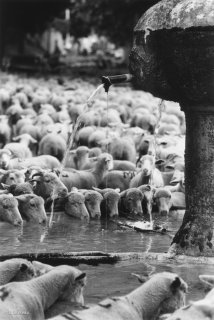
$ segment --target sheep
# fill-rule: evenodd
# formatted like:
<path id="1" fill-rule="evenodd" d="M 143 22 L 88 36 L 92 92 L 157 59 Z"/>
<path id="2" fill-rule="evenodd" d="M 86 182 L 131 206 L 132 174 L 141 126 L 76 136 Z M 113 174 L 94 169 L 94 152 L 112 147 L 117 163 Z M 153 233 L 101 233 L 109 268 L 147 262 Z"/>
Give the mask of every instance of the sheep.
<path id="1" fill-rule="evenodd" d="M 88 139 L 88 147 L 90 148 L 97 147 L 101 147 L 102 151 L 109 152 L 109 149 L 108 151 L 106 147 L 105 151 L 101 146 L 102 146 L 102 141 L 105 141 L 106 137 L 106 130 L 99 127 L 98 129 L 94 130 L 93 131 L 90 135 Z"/>
<path id="2" fill-rule="evenodd" d="M 46 128 L 46 132 L 45 130 L 44 135 L 51 133 L 57 135 L 58 135 L 64 139 L 66 142 L 68 138 L 69 129 L 70 130 L 66 123 L 65 122 L 63 123 L 56 122 L 53 124 L 49 124 Z"/>
<path id="3" fill-rule="evenodd" d="M 66 196 L 65 209 L 65 213 L 68 214 L 68 215 L 82 220 L 85 219 L 89 220 L 90 217 L 87 209 L 85 203 L 85 196 L 80 192 L 77 191 L 79 190 L 73 190 Z"/>
<path id="4" fill-rule="evenodd" d="M 23 144 L 16 142 L 12 142 L 7 144 L 6 144 L 3 149 L 6 149 L 10 151 L 11 153 L 11 158 L 15 158 L 24 159 L 32 157 L 32 153 L 28 146 L 26 146 Z"/>
<path id="5" fill-rule="evenodd" d="M 11 170 L 5 170 L 5 171 L 4 175 L 3 173 L 0 180 L 2 184 L 10 185 L 15 184 L 24 183 L 25 181 L 25 170 L 9 169 Z"/>
<path id="6" fill-rule="evenodd" d="M 62 265 L 54 268 L 45 274 L 28 281 L 9 283 L 0 287 L 0 318 L 3 320 L 11 320 L 15 317 L 23 320 L 27 318 L 37 320 L 45 320 L 45 311 L 47 311 L 56 303 L 55 310 L 57 316 L 57 304 L 61 304 L 59 302 L 78 303 L 82 305 L 84 301 L 83 294 L 83 290 L 85 283 L 86 274 L 71 266 Z"/>
<path id="7" fill-rule="evenodd" d="M 89 162 L 91 163 L 89 159 L 89 148 L 86 146 L 79 146 L 76 150 L 76 165 L 78 170 L 84 170 L 84 168 L 87 164 Z M 90 165 L 89 167 L 91 167 Z"/>
<path id="8" fill-rule="evenodd" d="M 23 148 L 29 148 L 30 150 L 30 156 L 32 156 L 32 152 L 34 152 L 34 155 L 36 151 L 35 147 L 35 145 L 37 149 L 37 144 L 38 144 L 37 140 L 33 138 L 30 134 L 26 133 L 22 133 L 24 134 L 21 134 L 15 137 L 13 137 L 13 141 L 17 141 L 23 146 L 25 147 Z"/>
<path id="9" fill-rule="evenodd" d="M 33 187 L 33 190 L 36 195 L 41 196 L 45 201 L 49 198 L 54 199 L 58 197 L 64 197 L 68 194 L 68 190 L 61 180 L 59 178 L 54 172 L 50 172 L 46 170 L 40 170 L 40 171 L 33 174 L 31 178 L 32 178 L 31 181 L 35 183 Z"/>
<path id="10" fill-rule="evenodd" d="M 150 155 L 146 155 L 141 158 L 141 171 L 134 176 L 130 182 L 130 187 L 137 187 L 144 184 L 149 184 L 149 183 L 155 186 L 156 187 L 160 187 L 164 186 L 163 178 L 162 177 L 161 173 L 155 166 L 155 160 L 154 156 Z"/>
<path id="11" fill-rule="evenodd" d="M 98 157 L 102 152 L 101 148 L 97 147 L 92 147 L 94 148 L 90 148 L 89 151 L 89 158 L 94 157 Z"/>
<path id="12" fill-rule="evenodd" d="M 9 223 L 15 226 L 21 226 L 23 223 L 20 213 L 18 209 L 18 201 L 10 194 L 0 194 L 0 221 L 4 221 Z"/>
<path id="13" fill-rule="evenodd" d="M 149 154 L 149 153 L 148 151 L 151 150 L 151 145 L 155 144 L 154 143 L 154 135 L 149 135 L 147 134 L 142 136 L 140 141 L 139 142 L 137 149 L 139 155 L 138 158 L 137 163 L 138 163 L 143 155 Z M 153 156 L 154 154 L 154 153 L 152 154 Z M 151 153 L 150 151 L 150 155 Z"/>
<path id="14" fill-rule="evenodd" d="M 4 145 L 10 142 L 11 138 L 11 133 L 12 135 L 11 129 L 8 123 L 8 117 L 4 115 L 1 115 L 0 118 L 0 146 L 1 148 L 5 146 Z"/>
<path id="15" fill-rule="evenodd" d="M 29 158 L 21 160 L 17 158 L 11 159 L 11 154 L 8 150 L 4 149 L 3 149 L 1 150 L 0 151 L 0 168 L 7 169 L 21 169 L 28 168 L 34 166 L 40 167 L 42 169 L 49 169 L 60 168 L 61 166 L 59 160 L 54 157 L 50 155 L 43 155 Z"/>
<path id="16" fill-rule="evenodd" d="M 40 140 L 39 145 L 38 155 L 51 155 L 55 157 L 61 162 L 64 157 L 64 155 L 66 151 L 66 142 L 63 137 L 58 134 L 50 133 L 48 133 Z"/>
<path id="17" fill-rule="evenodd" d="M 6 184 L 2 184 L 3 188 L 9 192 L 7 193 L 10 193 L 15 196 L 18 196 L 24 194 L 33 194 L 33 185 L 31 183 L 27 182 L 22 182 L 24 183 L 12 184 L 10 185 Z"/>
<path id="18" fill-rule="evenodd" d="M 113 160 L 113 170 L 128 171 L 134 171 L 136 170 L 136 166 L 133 162 L 125 160 Z"/>
<path id="19" fill-rule="evenodd" d="M 120 137 L 122 138 L 116 137 L 115 137 L 111 139 L 103 139 L 101 142 L 101 147 L 102 151 L 108 152 L 112 155 L 114 160 L 127 160 L 134 163 L 136 162 L 136 152 L 134 143 L 132 139 L 126 138 Z"/>
<path id="20" fill-rule="evenodd" d="M 151 278 L 139 287 L 125 296 L 109 298 L 102 301 L 97 305 L 84 310 L 74 311 L 69 315 L 63 314 L 51 319 L 54 320 L 76 319 L 81 320 L 111 320 L 115 319 L 120 320 L 156 320 L 161 314 L 172 312 L 184 305 L 185 295 L 187 288 L 186 282 L 176 274 L 167 272 L 162 272 L 151 276 Z"/>
<path id="21" fill-rule="evenodd" d="M 208 293 L 203 299 L 196 301 L 191 301 L 188 305 L 184 307 L 180 307 L 180 308 L 170 315 L 169 314 L 165 316 L 165 320 L 187 320 L 191 319 L 198 320 L 202 320 L 213 319 L 214 317 L 214 312 L 213 308 L 214 298 L 213 279 L 213 275 L 199 275 L 200 280 L 206 285 L 206 288 L 213 289 L 208 292 Z"/>
<path id="22" fill-rule="evenodd" d="M 9 168 L 9 166 L 12 155 L 10 151 L 6 149 L 0 149 L 0 168 L 5 169 L 5 170 Z"/>
<path id="23" fill-rule="evenodd" d="M 133 127 L 137 126 L 143 129 L 144 130 L 148 131 L 149 133 L 154 134 L 154 132 L 157 121 L 156 117 L 152 114 L 145 114 L 147 113 L 141 114 L 138 112 L 133 115 L 130 122 L 130 126 Z"/>
<path id="24" fill-rule="evenodd" d="M 109 188 L 103 189 L 96 188 L 94 187 L 93 189 L 99 192 L 103 197 L 103 199 L 101 203 L 101 218 L 105 219 L 108 218 L 114 218 L 119 216 L 118 207 L 118 203 L 120 198 L 119 191 L 121 190 L 117 189 L 113 189 Z"/>
<path id="25" fill-rule="evenodd" d="M 89 214 L 90 214 L 90 218 L 95 219 L 99 219 L 101 216 L 100 206 L 103 199 L 102 195 L 97 191 L 93 190 L 81 189 L 77 190 L 82 193 L 84 195 L 85 199 L 85 204 Z"/>
<path id="26" fill-rule="evenodd" d="M 0 286 L 1 286 L 10 282 L 17 281 L 26 281 L 31 279 L 35 277 L 36 276 L 34 266 L 28 260 L 19 258 L 12 258 L 14 259 L 9 259 L 2 262 L 0 262 Z"/>
<path id="27" fill-rule="evenodd" d="M 30 123 L 25 123 L 27 124 L 22 125 L 18 131 L 17 129 L 17 134 L 21 135 L 26 133 L 27 134 L 28 134 L 33 138 L 38 141 L 40 141 L 42 136 L 39 126 L 34 125 Z"/>
<path id="28" fill-rule="evenodd" d="M 24 219 L 31 222 L 32 221 L 38 223 L 45 223 L 47 220 L 47 218 L 44 206 L 44 201 L 42 197 L 38 196 L 35 194 L 23 194 L 15 197 L 18 201 L 18 207 L 22 217 Z"/>
<path id="29" fill-rule="evenodd" d="M 165 215 L 169 214 L 169 210 L 170 210 L 173 204 L 172 201 L 172 193 L 167 188 L 163 187 L 159 188 L 157 188 L 154 194 L 154 205 L 157 207 L 159 214 L 164 215 Z"/>
<path id="30" fill-rule="evenodd" d="M 126 217 L 130 215 L 133 217 L 140 216 L 138 217 L 142 217 L 143 214 L 142 205 L 141 203 L 143 199 L 143 195 L 139 189 L 135 188 L 130 188 L 126 190 L 121 192 L 120 194 L 120 198 L 118 206 L 119 206 L 119 215 L 125 216 Z"/>
<path id="31" fill-rule="evenodd" d="M 118 188 L 122 191 L 123 191 L 129 188 L 130 182 L 132 179 L 136 174 L 136 172 L 134 171 L 124 171 L 116 170 L 112 170 L 104 174 L 104 175 L 101 181 L 98 186 L 98 187 L 102 189 L 105 188 L 110 188 L 114 189 Z"/>
<path id="32" fill-rule="evenodd" d="M 143 196 L 142 205 L 143 212 L 149 214 L 151 217 L 152 210 L 154 199 L 154 194 L 156 190 L 156 188 L 150 185 L 146 185 L 146 184 L 138 187 L 138 189 L 142 192 Z"/>
<path id="33" fill-rule="evenodd" d="M 33 125 L 33 119 L 31 117 L 27 116 L 22 116 L 17 122 L 15 126 L 15 131 L 18 136 L 20 134 L 20 130 L 27 125 Z"/>
<path id="34" fill-rule="evenodd" d="M 22 116 L 23 109 L 20 105 L 19 103 L 16 103 L 12 105 L 6 110 L 6 114 L 8 117 L 8 122 L 11 127 L 15 125 L 20 118 L 21 120 L 21 114 Z"/>
<path id="35" fill-rule="evenodd" d="M 89 138 L 91 134 L 95 131 L 96 127 L 94 126 L 86 126 L 88 127 L 84 127 L 79 130 L 76 135 L 75 139 L 76 145 L 81 145 L 88 146 L 89 142 Z"/>
<path id="36" fill-rule="evenodd" d="M 107 171 L 112 169 L 113 165 L 113 160 L 111 155 L 107 153 L 103 153 L 98 157 L 96 162 L 94 168 L 91 169 L 86 171 L 82 170 L 63 171 L 60 176 L 61 181 L 65 184 L 69 191 L 73 187 L 75 187 L 79 189 L 90 189 L 93 187 L 97 187 L 100 183 L 104 175 Z"/>

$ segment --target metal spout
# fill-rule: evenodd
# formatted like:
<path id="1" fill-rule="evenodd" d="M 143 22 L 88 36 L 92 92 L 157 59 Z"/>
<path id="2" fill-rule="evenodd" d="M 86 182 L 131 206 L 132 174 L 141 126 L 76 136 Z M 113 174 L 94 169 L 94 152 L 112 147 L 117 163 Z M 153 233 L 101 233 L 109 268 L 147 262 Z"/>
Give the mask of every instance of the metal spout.
<path id="1" fill-rule="evenodd" d="M 133 78 L 133 75 L 131 74 L 121 74 L 123 75 L 106 76 L 102 76 L 101 79 L 104 86 L 105 92 L 107 92 L 109 91 L 109 87 L 113 84 L 127 82 L 131 82 Z"/>

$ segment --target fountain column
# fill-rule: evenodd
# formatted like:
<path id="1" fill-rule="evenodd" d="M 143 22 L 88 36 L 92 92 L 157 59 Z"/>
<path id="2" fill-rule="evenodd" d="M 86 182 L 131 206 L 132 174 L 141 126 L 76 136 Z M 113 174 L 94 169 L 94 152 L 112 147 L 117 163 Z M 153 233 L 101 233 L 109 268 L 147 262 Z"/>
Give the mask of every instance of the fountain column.
<path id="1" fill-rule="evenodd" d="M 163 0 L 151 8 L 142 16 L 134 30 L 134 44 L 130 56 L 130 71 L 134 75 L 137 86 L 163 99 L 179 102 L 186 117 L 186 140 L 185 163 L 186 205 L 186 210 L 182 225 L 174 238 L 172 247 L 176 249 L 176 253 L 184 253 L 190 255 L 202 255 L 213 256 L 212 242 L 214 211 L 214 0 Z"/>

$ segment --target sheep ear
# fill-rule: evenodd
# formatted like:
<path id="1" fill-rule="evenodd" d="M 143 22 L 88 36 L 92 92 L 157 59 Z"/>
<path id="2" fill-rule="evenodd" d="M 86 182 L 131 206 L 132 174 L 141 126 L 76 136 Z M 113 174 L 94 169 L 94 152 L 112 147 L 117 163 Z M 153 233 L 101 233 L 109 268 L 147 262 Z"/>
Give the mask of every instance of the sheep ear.
<path id="1" fill-rule="evenodd" d="M 120 188 L 117 188 L 113 190 L 116 191 L 114 192 L 120 193 Z"/>
<path id="2" fill-rule="evenodd" d="M 53 172 L 58 176 L 60 175 L 60 170 L 57 168 L 53 168 L 52 171 Z"/>
<path id="3" fill-rule="evenodd" d="M 31 135 L 30 138 L 31 136 L 30 141 L 31 143 L 36 144 L 38 143 L 36 139 L 34 139 Z"/>
<path id="4" fill-rule="evenodd" d="M 100 189 L 96 187 L 92 187 L 92 189 L 98 192 L 102 195 L 105 193 L 103 189 Z"/>
<path id="5" fill-rule="evenodd" d="M 199 275 L 199 279 L 205 284 L 209 286 L 209 288 L 213 288 L 214 286 L 214 276 L 212 275 Z"/>
<path id="6" fill-rule="evenodd" d="M 172 165 L 169 165 L 165 166 L 165 169 L 168 169 L 173 171 L 174 170 L 174 166 Z"/>
<path id="7" fill-rule="evenodd" d="M 15 141 L 19 141 L 20 140 L 20 136 L 16 136 L 15 138 L 14 136 L 12 140 Z"/>
<path id="8" fill-rule="evenodd" d="M 9 190 L 10 187 L 11 186 L 3 183 L 1 183 L 1 187 L 2 186 L 4 190 Z"/>
<path id="9" fill-rule="evenodd" d="M 98 159 L 98 157 L 91 157 L 90 160 L 94 162 L 96 162 Z"/>
<path id="10" fill-rule="evenodd" d="M 75 278 L 75 282 L 79 281 L 85 278 L 86 278 L 86 273 L 82 272 L 80 275 Z"/>
<path id="11" fill-rule="evenodd" d="M 171 283 L 170 287 L 172 291 L 173 295 L 181 285 L 181 281 L 179 277 L 176 277 L 172 283 Z"/>
<path id="12" fill-rule="evenodd" d="M 70 176 L 66 173 L 62 173 L 62 175 L 61 173 L 62 177 L 68 177 Z"/>
<path id="13" fill-rule="evenodd" d="M 50 265 L 41 263 L 41 262 L 36 261 L 32 261 L 33 266 L 36 272 L 36 276 L 40 276 L 45 274 L 50 271 L 54 269 L 54 267 Z"/>
<path id="14" fill-rule="evenodd" d="M 119 192 L 120 198 L 121 198 L 126 196 L 127 190 L 122 191 L 120 194 Z"/>
<path id="15" fill-rule="evenodd" d="M 23 202 L 27 199 L 26 198 L 25 195 L 20 195 L 15 197 L 18 201 Z"/>
<path id="16" fill-rule="evenodd" d="M 73 192 L 78 192 L 78 188 L 74 187 L 72 187 L 70 191 Z"/>
<path id="17" fill-rule="evenodd" d="M 10 156 L 12 156 L 12 154 L 11 150 L 7 149 L 4 149 L 4 152 L 8 154 Z"/>
<path id="18" fill-rule="evenodd" d="M 20 270 L 21 272 L 25 272 L 28 268 L 28 266 L 24 263 L 23 262 L 20 266 Z"/>
<path id="19" fill-rule="evenodd" d="M 160 159 L 156 160 L 155 163 L 156 165 L 160 165 L 166 162 L 164 161 L 166 160 Z"/>
<path id="20" fill-rule="evenodd" d="M 0 169 L 0 174 L 4 175 L 5 174 L 6 174 L 8 170 Z"/>
<path id="21" fill-rule="evenodd" d="M 144 283 L 148 280 L 148 277 L 133 273 L 130 274 L 135 277 L 136 277 L 141 284 Z"/>

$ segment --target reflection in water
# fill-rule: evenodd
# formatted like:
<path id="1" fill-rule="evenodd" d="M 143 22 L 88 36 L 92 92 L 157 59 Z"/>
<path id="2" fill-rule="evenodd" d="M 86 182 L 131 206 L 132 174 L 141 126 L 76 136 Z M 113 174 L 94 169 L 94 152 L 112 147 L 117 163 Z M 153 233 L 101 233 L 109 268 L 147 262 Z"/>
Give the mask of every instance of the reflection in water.
<path id="1" fill-rule="evenodd" d="M 84 221 L 76 220 L 60 212 L 54 213 L 53 218 L 53 223 L 51 229 L 44 225 L 36 225 L 25 222 L 23 228 L 17 228 L 5 223 L 0 223 L 0 255 L 33 252 L 65 252 L 94 250 L 98 251 L 113 252 L 131 252 L 135 251 L 142 252 L 166 252 L 170 246 L 171 238 L 181 224 L 183 215 L 183 211 L 175 211 L 170 213 L 168 218 L 165 217 L 157 218 L 157 214 L 153 217 L 156 223 L 162 224 L 166 224 L 167 229 L 172 230 L 169 234 L 165 235 L 150 233 L 139 233 L 131 229 L 122 229 L 113 221 L 93 221 L 88 222 Z M 198 274 L 214 274 L 214 270 L 212 266 L 196 265 L 193 266 L 172 264 L 168 265 L 162 263 L 148 262 L 126 261 L 112 265 L 100 265 L 95 267 L 86 265 L 80 265 L 81 269 L 86 271 L 88 276 L 88 282 L 85 295 L 87 303 L 95 303 L 107 296 L 126 294 L 138 286 L 137 279 L 132 276 L 131 273 L 136 273 L 144 275 L 148 275 L 154 272 L 167 271 L 175 272 L 182 276 L 189 285 L 189 299 L 198 299 L 204 296 L 203 288 L 198 278 Z"/>
<path id="2" fill-rule="evenodd" d="M 95 250 L 111 252 L 148 251 L 162 252 L 167 251 L 171 241 L 170 235 L 164 235 L 148 233 L 138 233 L 130 229 L 122 229 L 113 221 L 96 221 L 91 220 L 90 222 L 77 220 L 64 214 L 63 212 L 55 212 L 53 218 L 52 228 L 48 228 L 48 225 L 35 225 L 31 223 L 24 222 L 23 229 L 14 227 L 6 223 L 0 223 L 0 240 L 1 244 L 0 251 L 0 255 L 7 254 L 34 252 L 61 252 Z M 167 223 L 169 229 L 175 232 L 181 223 L 182 214 L 178 213 L 174 216 L 172 214 Z M 166 223 L 166 216 L 156 220 L 161 223 Z"/>

